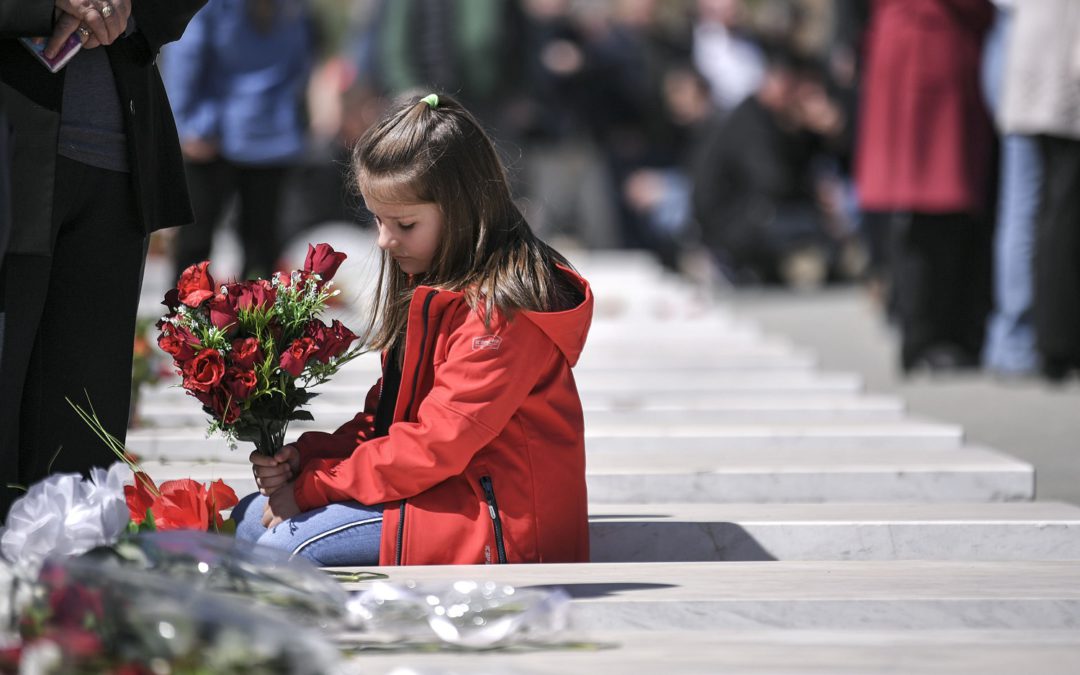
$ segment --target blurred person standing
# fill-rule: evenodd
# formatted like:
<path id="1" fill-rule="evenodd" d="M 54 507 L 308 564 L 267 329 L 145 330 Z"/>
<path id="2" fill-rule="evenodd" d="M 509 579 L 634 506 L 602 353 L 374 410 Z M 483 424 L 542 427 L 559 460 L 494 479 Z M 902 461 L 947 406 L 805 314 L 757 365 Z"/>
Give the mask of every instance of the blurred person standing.
<path id="1" fill-rule="evenodd" d="M 1015 0 L 995 0 L 996 12 L 994 24 L 986 40 L 983 58 L 983 81 L 988 104 L 997 115 L 1002 134 L 996 228 L 994 238 L 994 308 L 988 324 L 982 364 L 989 370 L 1002 375 L 1022 375 L 1038 372 L 1038 362 L 1033 315 L 1035 223 L 1043 179 L 1041 159 L 1037 138 L 1027 134 L 1005 132 L 1000 126 L 1001 101 L 1007 49 L 1014 19 Z M 1038 54 L 1041 70 L 1044 53 L 1036 48 L 1031 54 Z"/>
<path id="2" fill-rule="evenodd" d="M 1007 53 L 1002 96 L 1002 126 L 1007 133 L 1035 136 L 1041 155 L 1043 178 L 1035 225 L 1034 256 L 1034 320 L 1036 344 L 1044 376 L 1053 381 L 1063 380 L 1080 367 L 1080 4 L 1072 0 L 1041 0 L 1015 3 L 1013 31 Z"/>
<path id="3" fill-rule="evenodd" d="M 497 130 L 497 135 L 504 141 L 514 136 L 517 131 L 505 114 L 507 101 L 517 94 L 522 81 L 526 24 L 520 0 L 382 0 L 372 25 L 377 79 L 383 90 L 393 96 L 420 90 L 438 90 L 452 92 L 486 125 Z"/>
<path id="4" fill-rule="evenodd" d="M 596 84 L 596 64 L 588 57 L 586 32 L 571 13 L 570 0 L 525 0 L 524 7 L 528 20 L 526 59 L 525 89 L 513 112 L 522 131 L 525 193 L 528 215 L 535 228 L 545 237 L 569 237 L 589 248 L 613 248 L 618 236 L 611 182 L 602 155 L 590 131 L 589 121 L 593 114 L 590 88 Z"/>
<path id="5" fill-rule="evenodd" d="M 162 44 L 178 39 L 205 0 L 0 0 L 0 91 L 14 130 L 10 238 L 0 268 L 0 309 L 4 325 L 0 359 L 0 485 L 31 485 L 52 471 L 74 472 L 114 463 L 114 454 L 71 409 L 65 399 L 91 404 L 105 429 L 123 443 L 128 423 L 133 338 L 148 236 L 153 231 L 190 222 L 191 214 L 175 127 L 154 61 Z M 74 34 L 83 48 L 57 74 L 42 65 L 18 38 L 48 37 L 47 56 Z M 0 516 L 5 515 L 17 492 L 0 487 Z"/>
<path id="6" fill-rule="evenodd" d="M 669 166 L 678 161 L 679 132 L 665 108 L 663 90 L 665 74 L 676 64 L 685 62 L 690 56 L 690 38 L 688 26 L 671 25 L 663 20 L 661 3 L 656 0 L 620 0 L 612 4 L 609 17 L 590 26 L 585 54 L 593 70 L 588 89 L 590 114 L 589 125 L 604 155 L 614 188 L 621 247 L 651 250 L 663 257 L 663 241 L 655 237 L 648 223 L 628 200 L 628 181 L 639 169 Z"/>
<path id="7" fill-rule="evenodd" d="M 701 229 L 703 242 L 713 254 L 720 271 L 734 284 L 786 283 L 797 287 L 823 283 L 837 254 L 837 240 L 830 223 L 839 206 L 818 173 L 819 160 L 828 150 L 829 140 L 839 137 L 844 122 L 839 107 L 828 98 L 821 83 L 797 57 L 784 48 L 772 49 L 764 77 L 757 92 L 737 106 L 709 139 L 694 177 L 693 209 Z"/>
<path id="8" fill-rule="evenodd" d="M 245 279 L 274 272 L 282 249 L 281 214 L 283 189 L 290 172 L 304 152 L 307 128 L 304 97 L 314 55 L 314 30 L 307 0 L 214 0 L 192 21 L 184 38 L 167 51 L 163 72 L 179 131 L 195 216 L 194 224 L 180 231 L 175 241 L 174 262 L 176 276 L 188 266 L 209 258 L 215 229 L 234 195 L 238 198 L 238 232 L 244 251 L 242 274 Z"/>
<path id="9" fill-rule="evenodd" d="M 923 367 L 938 371 L 975 367 L 981 350 L 990 301 L 991 225 L 985 213 L 994 135 L 978 84 L 982 42 L 994 12 L 989 0 L 874 0 L 866 38 L 866 57 L 856 153 L 856 183 L 863 212 L 893 214 L 890 237 L 893 245 L 893 289 L 901 333 L 901 367 L 904 372 Z"/>
<path id="10" fill-rule="evenodd" d="M 695 67 L 708 80 L 714 102 L 721 112 L 728 112 L 757 90 L 765 73 L 765 57 L 759 46 L 741 30 L 745 9 L 743 0 L 697 0 L 693 29 L 693 59 Z"/>

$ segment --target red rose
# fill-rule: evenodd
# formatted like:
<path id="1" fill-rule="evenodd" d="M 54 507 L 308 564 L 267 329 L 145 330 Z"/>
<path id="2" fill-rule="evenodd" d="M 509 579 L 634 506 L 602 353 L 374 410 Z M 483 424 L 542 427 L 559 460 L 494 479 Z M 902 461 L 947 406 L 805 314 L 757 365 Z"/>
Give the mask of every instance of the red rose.
<path id="1" fill-rule="evenodd" d="M 175 361 L 181 363 L 191 360 L 196 354 L 196 350 L 200 345 L 197 339 L 187 328 L 166 323 L 162 328 L 162 333 L 158 338 L 158 346 L 164 351 L 172 356 Z"/>
<path id="2" fill-rule="evenodd" d="M 239 419 L 240 415 L 239 402 L 229 389 L 221 387 L 211 391 L 212 396 L 209 406 L 213 413 L 222 423 L 227 425 L 235 423 Z"/>
<path id="3" fill-rule="evenodd" d="M 207 392 L 212 388 L 218 385 L 224 375 L 225 367 L 223 358 L 217 350 L 211 349 L 203 349 L 197 353 L 194 358 L 183 368 L 183 388 L 195 391 Z"/>
<path id="4" fill-rule="evenodd" d="M 236 330 L 238 315 L 237 305 L 235 296 L 240 294 L 241 290 L 238 284 L 230 284 L 224 288 L 222 292 L 214 295 L 208 306 L 211 323 L 218 329 L 231 333 Z"/>
<path id="5" fill-rule="evenodd" d="M 257 364 L 263 362 L 264 356 L 257 338 L 252 337 L 234 340 L 232 344 L 231 361 L 235 367 L 245 369 L 251 369 Z"/>
<path id="6" fill-rule="evenodd" d="M 270 282 L 260 279 L 246 283 L 246 294 L 243 299 L 246 304 L 241 304 L 241 308 L 248 310 L 254 309 L 264 311 L 268 310 L 273 307 L 276 301 L 276 291 Z"/>
<path id="7" fill-rule="evenodd" d="M 308 322 L 306 326 L 304 335 L 312 340 L 317 351 L 312 355 L 317 361 L 326 362 L 324 354 L 327 350 L 327 344 L 331 336 L 329 332 L 329 328 L 320 320 L 315 319 Z"/>
<path id="8" fill-rule="evenodd" d="M 180 305 L 182 304 L 180 300 L 180 293 L 177 288 L 173 288 L 167 291 L 161 304 L 165 305 L 169 310 L 169 314 L 171 315 L 175 314 Z"/>
<path id="9" fill-rule="evenodd" d="M 331 280 L 336 273 L 341 264 L 347 258 L 346 254 L 337 252 L 328 244 L 323 243 L 315 246 L 310 245 L 307 254 L 303 270 L 309 273 L 318 274 L 323 282 Z"/>
<path id="10" fill-rule="evenodd" d="M 256 373 L 252 370 L 244 370 L 237 368 L 228 368 L 224 378 L 224 389 L 232 396 L 235 401 L 242 401 L 247 399 L 255 389 L 258 381 Z"/>
<path id="11" fill-rule="evenodd" d="M 337 358 L 347 351 L 349 347 L 359 337 L 346 327 L 340 321 L 335 319 L 329 331 L 334 339 L 333 349 L 328 354 L 329 358 Z"/>
<path id="12" fill-rule="evenodd" d="M 316 352 L 318 348 L 313 340 L 307 336 L 293 341 L 289 347 L 281 356 L 280 365 L 283 370 L 294 377 L 298 377 L 303 370 L 309 358 Z"/>
<path id="13" fill-rule="evenodd" d="M 180 301 L 184 304 L 193 307 L 198 307 L 215 295 L 215 283 L 208 271 L 209 261 L 205 261 L 189 267 L 182 272 L 177 287 Z"/>

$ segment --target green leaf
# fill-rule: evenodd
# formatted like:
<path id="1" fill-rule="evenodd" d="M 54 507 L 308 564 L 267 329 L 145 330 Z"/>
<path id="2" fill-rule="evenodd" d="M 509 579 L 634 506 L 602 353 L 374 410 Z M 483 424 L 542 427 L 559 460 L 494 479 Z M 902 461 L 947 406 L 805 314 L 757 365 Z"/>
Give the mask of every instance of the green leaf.
<path id="1" fill-rule="evenodd" d="M 314 421 L 314 417 L 309 411 L 303 410 L 296 410 L 289 416 L 289 420 L 292 421 L 300 420 L 307 421 Z"/>

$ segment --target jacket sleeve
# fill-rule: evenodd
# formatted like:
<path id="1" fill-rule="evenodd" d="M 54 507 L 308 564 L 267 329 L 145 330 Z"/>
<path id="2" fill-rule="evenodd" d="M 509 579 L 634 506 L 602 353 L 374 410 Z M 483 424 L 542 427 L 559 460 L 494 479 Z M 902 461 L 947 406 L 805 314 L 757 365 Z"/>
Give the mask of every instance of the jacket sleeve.
<path id="1" fill-rule="evenodd" d="M 475 454 L 496 438 L 527 397 L 557 353 L 557 348 L 537 326 L 523 316 L 511 322 L 493 321 L 490 332 L 473 312 L 449 338 L 446 361 L 435 366 L 433 387 L 420 404 L 415 422 L 399 422 L 391 425 L 388 435 L 362 444 L 346 459 L 311 460 L 298 477 L 293 491 L 301 510 L 309 510 L 334 502 L 353 499 L 370 505 L 412 497 L 463 471 Z M 477 348 L 475 338 L 496 335 L 499 349 Z"/>
<path id="2" fill-rule="evenodd" d="M 179 40 L 189 23 L 199 10 L 206 4 L 207 0 L 132 0 L 132 12 L 135 19 L 137 30 L 145 39 L 152 54 L 157 54 L 163 45 Z"/>
<path id="3" fill-rule="evenodd" d="M 46 37 L 51 35 L 54 23 L 53 18 L 55 6 L 54 0 L 0 0 L 0 38 L 21 37 Z"/>
<path id="4" fill-rule="evenodd" d="M 210 50 L 210 23 L 213 19 L 212 10 L 208 9 L 195 16 L 188 27 L 184 39 L 169 47 L 162 71 L 177 127 L 178 135 L 181 140 L 196 139 L 217 139 L 219 134 L 222 101 L 213 88 L 212 76 L 213 56 Z"/>
<path id="5" fill-rule="evenodd" d="M 364 410 L 359 413 L 332 433 L 312 431 L 302 434 L 295 443 L 300 453 L 301 471 L 312 460 L 327 458 L 343 458 L 349 456 L 355 448 L 369 438 L 374 428 L 374 420 L 380 396 L 382 379 L 380 379 L 369 391 L 365 401 Z"/>

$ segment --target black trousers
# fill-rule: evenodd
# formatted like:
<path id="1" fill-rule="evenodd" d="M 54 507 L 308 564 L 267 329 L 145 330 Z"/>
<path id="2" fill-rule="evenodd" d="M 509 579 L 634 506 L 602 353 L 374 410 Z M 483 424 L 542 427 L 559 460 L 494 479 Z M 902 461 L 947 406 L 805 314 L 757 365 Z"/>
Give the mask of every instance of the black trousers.
<path id="1" fill-rule="evenodd" d="M 239 202 L 237 223 L 244 254 L 242 274 L 244 278 L 270 275 L 275 269 L 282 247 L 279 231 L 281 198 L 288 169 L 282 166 L 264 166 L 242 165 L 220 159 L 203 163 L 186 162 L 185 166 L 195 219 L 193 224 L 180 229 L 176 243 L 174 260 L 176 276 L 188 266 L 209 259 L 214 231 L 235 194 Z"/>
<path id="2" fill-rule="evenodd" d="M 53 472 L 84 472 L 94 466 L 107 466 L 116 461 L 114 455 L 76 414 L 64 398 L 93 407 L 107 430 L 121 440 L 125 439 L 129 412 L 133 342 L 147 238 L 139 221 L 130 175 L 91 167 L 60 157 L 57 164 L 54 205 L 52 256 L 7 254 L 0 269 L 0 309 L 3 313 L 3 343 L 0 349 L 0 486 L 15 484 L 26 487 Z M 0 514 L 5 514 L 19 492 L 0 487 Z"/>
<path id="3" fill-rule="evenodd" d="M 978 362 L 985 334 L 985 326 L 992 302 L 992 228 L 989 223 L 968 214 L 936 214 L 914 213 L 890 223 L 893 248 L 892 263 L 896 308 L 902 335 L 901 364 L 906 371 L 928 350 L 939 347 L 959 350 L 973 366 Z"/>
<path id="4" fill-rule="evenodd" d="M 1036 223 L 1034 317 L 1037 349 L 1045 363 L 1055 362 L 1066 367 L 1080 368 L 1080 140 L 1042 136 L 1040 142 L 1044 164 L 1044 185 Z"/>

